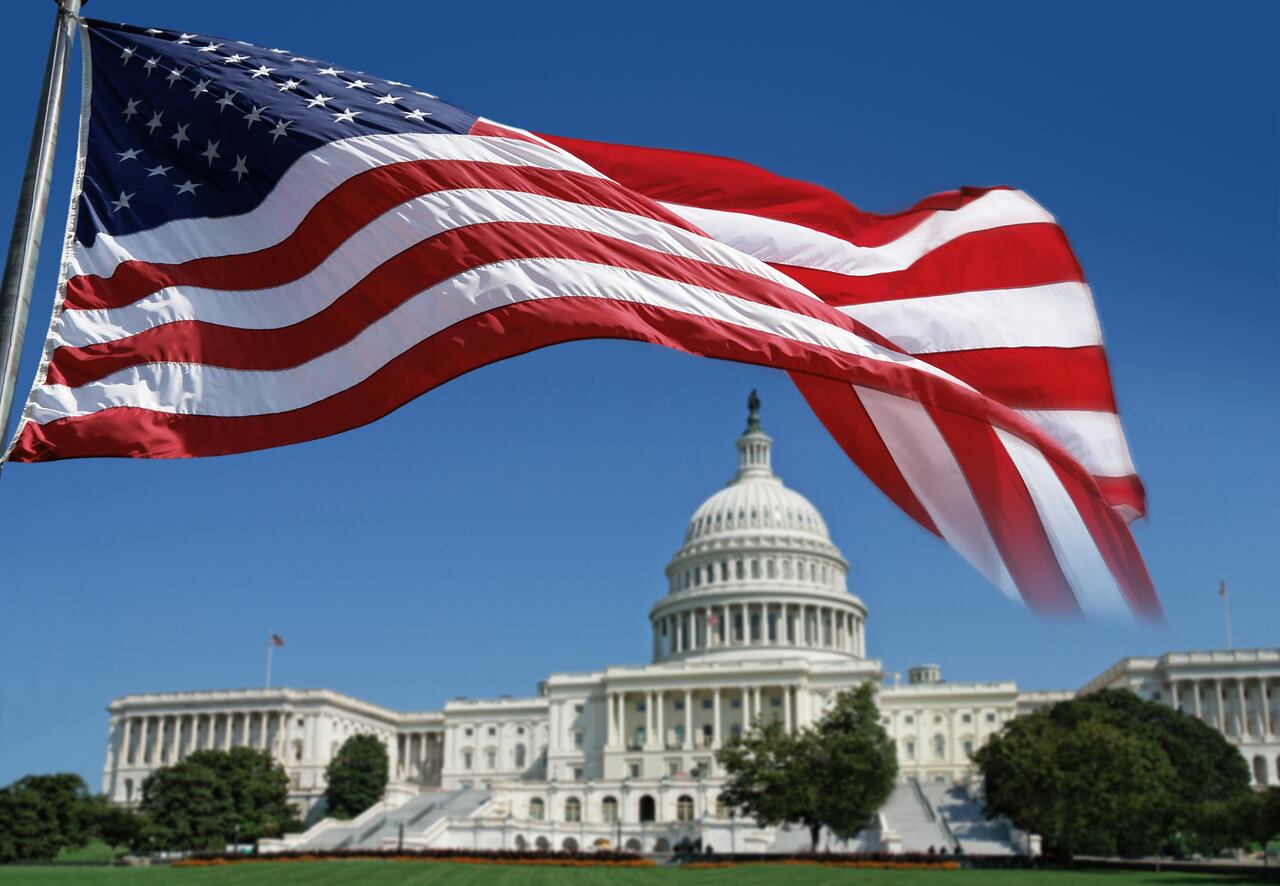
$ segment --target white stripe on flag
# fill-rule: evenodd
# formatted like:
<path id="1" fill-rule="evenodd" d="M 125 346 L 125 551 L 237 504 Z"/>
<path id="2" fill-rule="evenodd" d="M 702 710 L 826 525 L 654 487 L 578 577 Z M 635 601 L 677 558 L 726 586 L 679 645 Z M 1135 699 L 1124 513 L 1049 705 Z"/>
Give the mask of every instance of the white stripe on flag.
<path id="1" fill-rule="evenodd" d="M 1051 466 L 1037 449 L 1018 438 L 997 429 L 997 434 L 1018 470 L 1033 501 L 1056 557 L 1086 616 L 1100 616 L 1132 618 L 1132 613 L 1121 590 L 1070 496 Z"/>
<path id="2" fill-rule="evenodd" d="M 134 406 L 166 413 L 236 416 L 281 412 L 307 406 L 361 382 L 404 351 L 457 322 L 492 309 L 529 300 L 573 296 L 612 299 L 669 309 L 875 360 L 907 366 L 960 385 L 947 374 L 906 354 L 890 351 L 830 323 L 735 296 L 641 272 L 585 262 L 555 259 L 506 260 L 460 274 L 417 294 L 369 326 L 345 344 L 299 366 L 271 371 L 230 369 L 197 363 L 154 363 L 126 368 L 83 386 L 46 385 L 34 391 L 29 416 L 38 423 L 119 406 Z"/>
<path id="3" fill-rule="evenodd" d="M 1017 588 L 1005 565 L 967 481 L 950 448 L 925 408 L 918 402 L 877 390 L 854 385 L 855 391 L 911 490 L 924 507 L 944 539 L 1005 594 L 1021 602 Z"/>
<path id="4" fill-rule="evenodd" d="M 492 222 L 542 224 L 597 233 L 660 252 L 737 270 L 766 279 L 807 296 L 809 292 L 791 278 L 712 239 L 642 216 L 524 192 L 470 188 L 432 193 L 396 206 L 345 241 L 308 275 L 276 288 L 234 291 L 190 286 L 169 287 L 121 308 L 65 311 L 57 332 L 60 344 L 81 347 L 130 335 L 152 327 L 180 320 L 200 320 L 238 328 L 260 329 L 285 327 L 318 313 L 379 266 L 413 244 L 449 230 Z"/>
<path id="5" fill-rule="evenodd" d="M 553 148 L 545 148 L 519 139 L 451 134 L 414 133 L 359 136 L 327 143 L 298 158 L 260 205 L 245 213 L 230 217 L 176 219 L 144 231 L 116 236 L 100 232 L 91 247 L 78 249 L 72 260 L 71 275 L 90 274 L 109 276 L 120 262 L 135 260 L 156 263 L 179 263 L 205 257 L 259 251 L 287 238 L 319 200 L 348 179 L 383 165 L 418 160 L 471 160 L 510 166 L 572 171 L 600 178 L 605 177 L 575 157 Z"/>
<path id="6" fill-rule="evenodd" d="M 1044 347 L 1073 348 L 1101 344 L 1101 337 L 1088 287 L 1082 283 L 1068 282 L 1013 289 L 976 291 L 935 296 L 884 301 L 841 307 L 842 311 L 875 330 L 909 352 L 919 354 L 990 348 Z"/>
<path id="7" fill-rule="evenodd" d="M 1018 409 L 1014 411 L 1038 426 L 1056 440 L 1095 477 L 1123 477 L 1136 474 L 1118 414 L 1112 412 L 1077 410 L 1046 410 Z"/>
<path id="8" fill-rule="evenodd" d="M 1054 222 L 1054 217 L 1021 191 L 997 190 L 988 193 L 956 210 L 935 212 L 927 216 L 914 228 L 894 241 L 875 247 L 858 246 L 846 240 L 797 224 L 750 214 L 668 203 L 664 205 L 712 236 L 764 261 L 834 272 L 852 276 L 865 276 L 901 270 L 909 267 L 927 253 L 964 234 L 1017 224 Z"/>

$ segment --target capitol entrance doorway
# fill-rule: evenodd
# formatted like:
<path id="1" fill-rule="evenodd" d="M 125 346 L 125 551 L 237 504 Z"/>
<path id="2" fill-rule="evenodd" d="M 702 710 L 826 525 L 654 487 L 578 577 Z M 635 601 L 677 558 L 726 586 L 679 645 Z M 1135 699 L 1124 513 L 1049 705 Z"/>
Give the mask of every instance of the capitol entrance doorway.
<path id="1" fill-rule="evenodd" d="M 641 823 L 652 822 L 656 821 L 656 806 L 654 798 L 649 795 L 643 795 L 639 801 L 639 820 Z"/>

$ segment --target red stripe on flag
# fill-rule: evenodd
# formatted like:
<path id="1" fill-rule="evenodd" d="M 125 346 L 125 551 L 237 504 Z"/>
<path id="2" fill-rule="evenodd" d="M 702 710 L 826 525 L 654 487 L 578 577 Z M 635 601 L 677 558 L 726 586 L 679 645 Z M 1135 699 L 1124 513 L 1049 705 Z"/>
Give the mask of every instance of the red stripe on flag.
<path id="1" fill-rule="evenodd" d="M 791 372 L 791 378 L 816 414 L 847 455 L 885 495 L 921 526 L 941 538 L 941 533 L 906 481 L 858 396 L 850 384 L 804 373 Z"/>
<path id="2" fill-rule="evenodd" d="M 532 258 L 561 258 L 629 269 L 719 291 L 829 322 L 844 317 L 825 305 L 776 283 L 737 270 L 661 253 L 613 237 L 572 229 L 522 223 L 492 223 L 456 229 L 415 244 L 383 264 L 324 309 L 295 324 L 277 329 L 245 329 L 187 320 L 163 324 L 131 336 L 80 348 L 62 347 L 54 352 L 47 383 L 79 386 L 129 366 L 150 362 L 187 362 L 250 370 L 274 370 L 297 366 L 347 342 L 372 323 L 427 288 L 453 276 L 494 262 Z"/>
<path id="3" fill-rule="evenodd" d="M 1062 231 L 1056 224 L 1032 223 L 998 227 L 964 234 L 933 249 L 903 270 L 864 276 L 854 276 L 781 264 L 773 265 L 831 303 L 839 306 L 973 291 L 1020 288 L 1059 282 L 1084 282 L 1084 274 Z"/>
<path id="4" fill-rule="evenodd" d="M 933 195 L 901 213 L 879 215 L 862 211 L 834 192 L 812 183 L 780 176 L 743 161 L 716 156 L 665 149 L 639 147 L 544 135 L 541 137 L 571 153 L 614 180 L 655 200 L 704 208 L 745 213 L 802 225 L 863 246 L 879 246 L 897 239 L 936 212 L 956 210 L 994 190 L 1008 190 L 1008 187 L 966 188 Z"/>
<path id="5" fill-rule="evenodd" d="M 995 348 L 923 354 L 919 358 L 951 374 L 1011 408 L 1088 410 L 1115 412 L 1116 408 L 1105 351 L 1100 345 L 1076 348 L 1030 347 L 1024 348 Z"/>
<path id="6" fill-rule="evenodd" d="M 1062 571 L 1026 485 L 991 425 L 947 410 L 930 407 L 928 411 L 960 465 L 1006 568 L 1026 603 L 1035 609 L 1058 614 L 1080 614 L 1081 610 L 1073 590 Z"/>
<path id="7" fill-rule="evenodd" d="M 1135 541 L 1123 518 L 1104 502 L 1098 500 L 1078 478 L 1066 473 L 1059 465 L 1049 462 L 1068 493 L 1131 609 L 1144 617 L 1159 619 L 1163 617 L 1162 608 L 1149 575 Z"/>
<path id="8" fill-rule="evenodd" d="M 319 200 L 293 232 L 275 245 L 251 253 L 209 257 L 176 264 L 129 261 L 120 264 L 110 278 L 81 274 L 68 281 L 65 307 L 69 310 L 121 307 L 168 286 L 184 285 L 243 290 L 266 288 L 294 281 L 315 269 L 330 253 L 356 232 L 386 212 L 411 199 L 439 191 L 468 188 L 500 189 L 552 197 L 585 205 L 617 210 L 668 223 L 694 233 L 697 229 L 656 204 L 609 181 L 580 173 L 473 161 L 422 160 L 385 165 L 353 177 Z"/>

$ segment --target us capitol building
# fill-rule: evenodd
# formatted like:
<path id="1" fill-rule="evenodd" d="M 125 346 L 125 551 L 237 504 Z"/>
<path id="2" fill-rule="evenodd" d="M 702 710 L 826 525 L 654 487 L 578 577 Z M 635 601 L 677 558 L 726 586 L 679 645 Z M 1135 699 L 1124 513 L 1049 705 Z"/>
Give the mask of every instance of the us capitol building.
<path id="1" fill-rule="evenodd" d="M 1074 691 L 1020 692 L 1014 682 L 950 683 L 935 664 L 910 668 L 907 683 L 887 682 L 879 661 L 866 656 L 866 605 L 846 588 L 849 567 L 813 504 L 783 483 L 771 467 L 772 440 L 762 429 L 754 392 L 746 430 L 737 440 L 738 467 L 730 482 L 698 507 L 666 572 L 668 593 L 651 608 L 652 663 L 548 675 L 533 697 L 448 701 L 441 711 L 398 712 L 327 690 L 259 689 L 129 695 L 112 702 L 102 790 L 114 803 L 136 804 L 146 775 L 197 750 L 246 746 L 266 750 L 285 767 L 293 801 L 313 827 L 281 841 L 263 841 L 262 849 L 375 847 L 588 848 L 607 845 L 662 853 L 683 837 L 699 838 L 719 851 L 788 851 L 808 845 L 803 830 L 758 829 L 717 802 L 722 779 L 714 753 L 727 740 L 762 720 L 777 720 L 790 731 L 816 720 L 839 692 L 869 682 L 877 686 L 883 724 L 897 746 L 901 784 L 854 848 L 892 850 L 961 846 L 972 852 L 1034 852 L 1033 838 L 982 817 L 969 756 L 1014 716 L 1075 696 Z M 1203 719 L 1241 749 L 1257 786 L 1280 783 L 1280 649 L 1178 653 L 1122 660 L 1079 691 L 1124 687 Z M 324 818 L 325 768 L 343 741 L 354 734 L 374 734 L 387 745 L 391 778 L 385 800 L 350 823 Z"/>

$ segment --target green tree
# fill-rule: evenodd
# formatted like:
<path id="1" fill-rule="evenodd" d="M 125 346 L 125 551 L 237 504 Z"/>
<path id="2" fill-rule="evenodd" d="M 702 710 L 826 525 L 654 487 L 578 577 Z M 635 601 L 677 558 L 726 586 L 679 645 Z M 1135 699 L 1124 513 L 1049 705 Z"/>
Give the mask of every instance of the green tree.
<path id="1" fill-rule="evenodd" d="M 0 862 L 51 860 L 62 849 L 83 846 L 87 840 L 90 814 L 88 790 L 79 775 L 63 773 L 59 774 L 27 776 L 0 790 Z"/>
<path id="2" fill-rule="evenodd" d="M 1219 734 L 1197 720 L 1126 691 L 1110 690 L 1074 699 L 1011 721 L 974 756 L 985 780 L 987 814 L 1007 816 L 1021 828 L 1042 835 L 1046 851 L 1058 854 L 1141 855 L 1154 853 L 1206 821 L 1221 823 L 1221 811 L 1205 805 L 1235 801 L 1248 793 L 1248 772 L 1238 752 Z"/>
<path id="3" fill-rule="evenodd" d="M 758 727 L 719 750 L 717 758 L 728 777 L 720 798 L 724 803 L 742 810 L 764 827 L 798 823 L 809 830 L 812 850 L 817 850 L 821 829 L 825 826 L 839 839 L 850 839 L 859 833 L 890 795 L 898 766 L 893 744 L 881 726 L 871 685 L 866 684 L 853 691 L 840 693 L 833 708 L 814 725 L 788 735 L 775 720 Z"/>
<path id="4" fill-rule="evenodd" d="M 326 770 L 326 795 L 329 814 L 337 818 L 345 819 L 357 816 L 382 798 L 388 782 L 389 763 L 387 751 L 381 740 L 371 735 L 356 735 L 348 738 L 340 747 Z"/>
<path id="5" fill-rule="evenodd" d="M 90 827 L 91 834 L 97 837 L 108 846 L 111 851 L 110 863 L 114 863 L 116 851 L 121 848 L 130 847 L 138 842 L 142 832 L 142 819 L 135 811 L 126 807 L 111 804 L 105 795 L 98 795 L 91 798 L 92 821 Z"/>
<path id="6" fill-rule="evenodd" d="M 248 748 L 235 748 L 228 751 L 196 751 L 178 764 L 157 770 L 143 782 L 141 809 L 144 821 L 138 843 L 149 848 L 176 850 L 214 850 L 234 841 L 251 842 L 264 837 L 276 837 L 297 825 L 297 811 L 287 802 L 288 779 L 281 765 L 272 761 L 268 753 Z"/>

